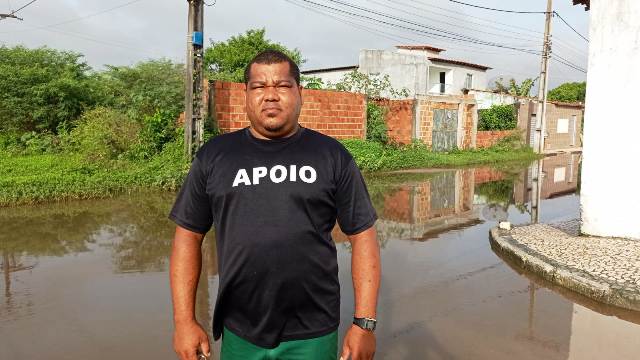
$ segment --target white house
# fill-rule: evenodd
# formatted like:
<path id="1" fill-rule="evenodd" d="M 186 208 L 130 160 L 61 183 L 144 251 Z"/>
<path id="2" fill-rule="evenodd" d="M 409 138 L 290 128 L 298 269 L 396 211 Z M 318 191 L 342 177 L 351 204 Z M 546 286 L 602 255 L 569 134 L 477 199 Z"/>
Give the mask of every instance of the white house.
<path id="1" fill-rule="evenodd" d="M 420 95 L 461 95 L 464 89 L 474 89 L 485 90 L 487 86 L 486 72 L 490 67 L 463 61 L 444 58 L 439 54 L 446 50 L 425 45 L 401 45 L 396 47 L 396 51 L 364 49 L 360 51 L 358 65 L 334 68 L 319 69 L 302 71 L 304 75 L 314 76 L 322 79 L 325 84 L 330 83 L 334 84 L 340 81 L 345 74 L 356 69 L 360 72 L 370 75 L 389 75 L 392 86 L 396 89 L 407 89 L 411 98 Z"/>

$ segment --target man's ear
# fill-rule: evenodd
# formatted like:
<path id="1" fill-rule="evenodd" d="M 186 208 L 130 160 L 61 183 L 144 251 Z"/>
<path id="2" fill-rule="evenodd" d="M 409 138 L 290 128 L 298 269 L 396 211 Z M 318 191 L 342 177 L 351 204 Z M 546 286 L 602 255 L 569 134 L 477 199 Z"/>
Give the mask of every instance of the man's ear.
<path id="1" fill-rule="evenodd" d="M 298 87 L 300 94 L 301 100 L 301 104 L 304 104 L 304 91 L 303 93 L 304 87 L 302 85 L 298 85 Z"/>

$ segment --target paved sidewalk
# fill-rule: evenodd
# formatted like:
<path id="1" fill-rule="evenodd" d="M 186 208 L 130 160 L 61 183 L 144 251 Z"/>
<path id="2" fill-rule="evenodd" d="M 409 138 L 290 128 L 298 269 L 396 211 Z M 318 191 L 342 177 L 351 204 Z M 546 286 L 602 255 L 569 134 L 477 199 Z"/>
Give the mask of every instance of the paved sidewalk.
<path id="1" fill-rule="evenodd" d="M 537 274 L 551 282 L 565 287 L 598 301 L 632 310 L 640 311 L 640 241 L 626 239 L 579 236 L 579 220 L 573 220 L 568 222 L 553 224 L 536 224 L 513 228 L 512 230 L 492 229 L 491 234 L 492 247 L 516 262 L 523 269 Z"/>

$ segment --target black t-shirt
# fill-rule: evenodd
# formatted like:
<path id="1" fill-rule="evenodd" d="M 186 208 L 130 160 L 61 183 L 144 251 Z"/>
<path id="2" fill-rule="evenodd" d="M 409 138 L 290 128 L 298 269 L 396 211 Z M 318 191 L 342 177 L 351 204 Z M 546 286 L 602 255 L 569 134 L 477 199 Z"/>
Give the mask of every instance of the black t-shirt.
<path id="1" fill-rule="evenodd" d="M 349 236 L 370 228 L 377 219 L 364 180 L 351 155 L 338 140 L 301 126 L 296 133 L 285 138 L 269 140 L 257 138 L 246 128 L 213 138 L 198 151 L 169 216 L 177 225 L 204 235 L 214 224 L 216 235 L 219 272 L 219 291 L 214 312 L 213 331 L 216 341 L 220 336 L 223 325 L 241 337 L 261 347 L 273 348 L 283 341 L 312 338 L 330 333 L 338 328 L 340 316 L 340 294 L 336 249 L 331 232 L 337 220 L 342 231 Z"/>

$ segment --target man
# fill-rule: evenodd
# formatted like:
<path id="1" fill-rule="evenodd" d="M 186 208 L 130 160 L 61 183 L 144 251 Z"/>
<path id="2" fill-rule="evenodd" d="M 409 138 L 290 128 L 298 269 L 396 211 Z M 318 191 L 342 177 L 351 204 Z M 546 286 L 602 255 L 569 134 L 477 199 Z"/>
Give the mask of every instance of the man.
<path id="1" fill-rule="evenodd" d="M 174 347 L 181 360 L 196 360 L 198 351 L 208 356 L 210 349 L 208 336 L 195 319 L 194 310 L 196 288 L 201 265 L 201 243 L 206 232 L 215 224 L 219 272 L 219 290 L 214 312 L 213 333 L 216 340 L 222 336 L 221 358 L 225 360 L 282 359 L 336 359 L 338 347 L 337 331 L 339 323 L 340 298 L 336 249 L 330 232 L 337 222 L 352 244 L 352 275 L 355 294 L 354 322 L 344 338 L 341 359 L 373 359 L 376 343 L 374 333 L 380 270 L 379 251 L 374 224 L 377 218 L 362 176 L 349 152 L 337 140 L 297 124 L 303 100 L 299 68 L 289 57 L 279 51 L 266 51 L 257 55 L 245 69 L 246 109 L 251 126 L 213 138 L 199 150 L 169 216 L 177 225 L 171 256 L 170 274 L 175 324 Z"/>

